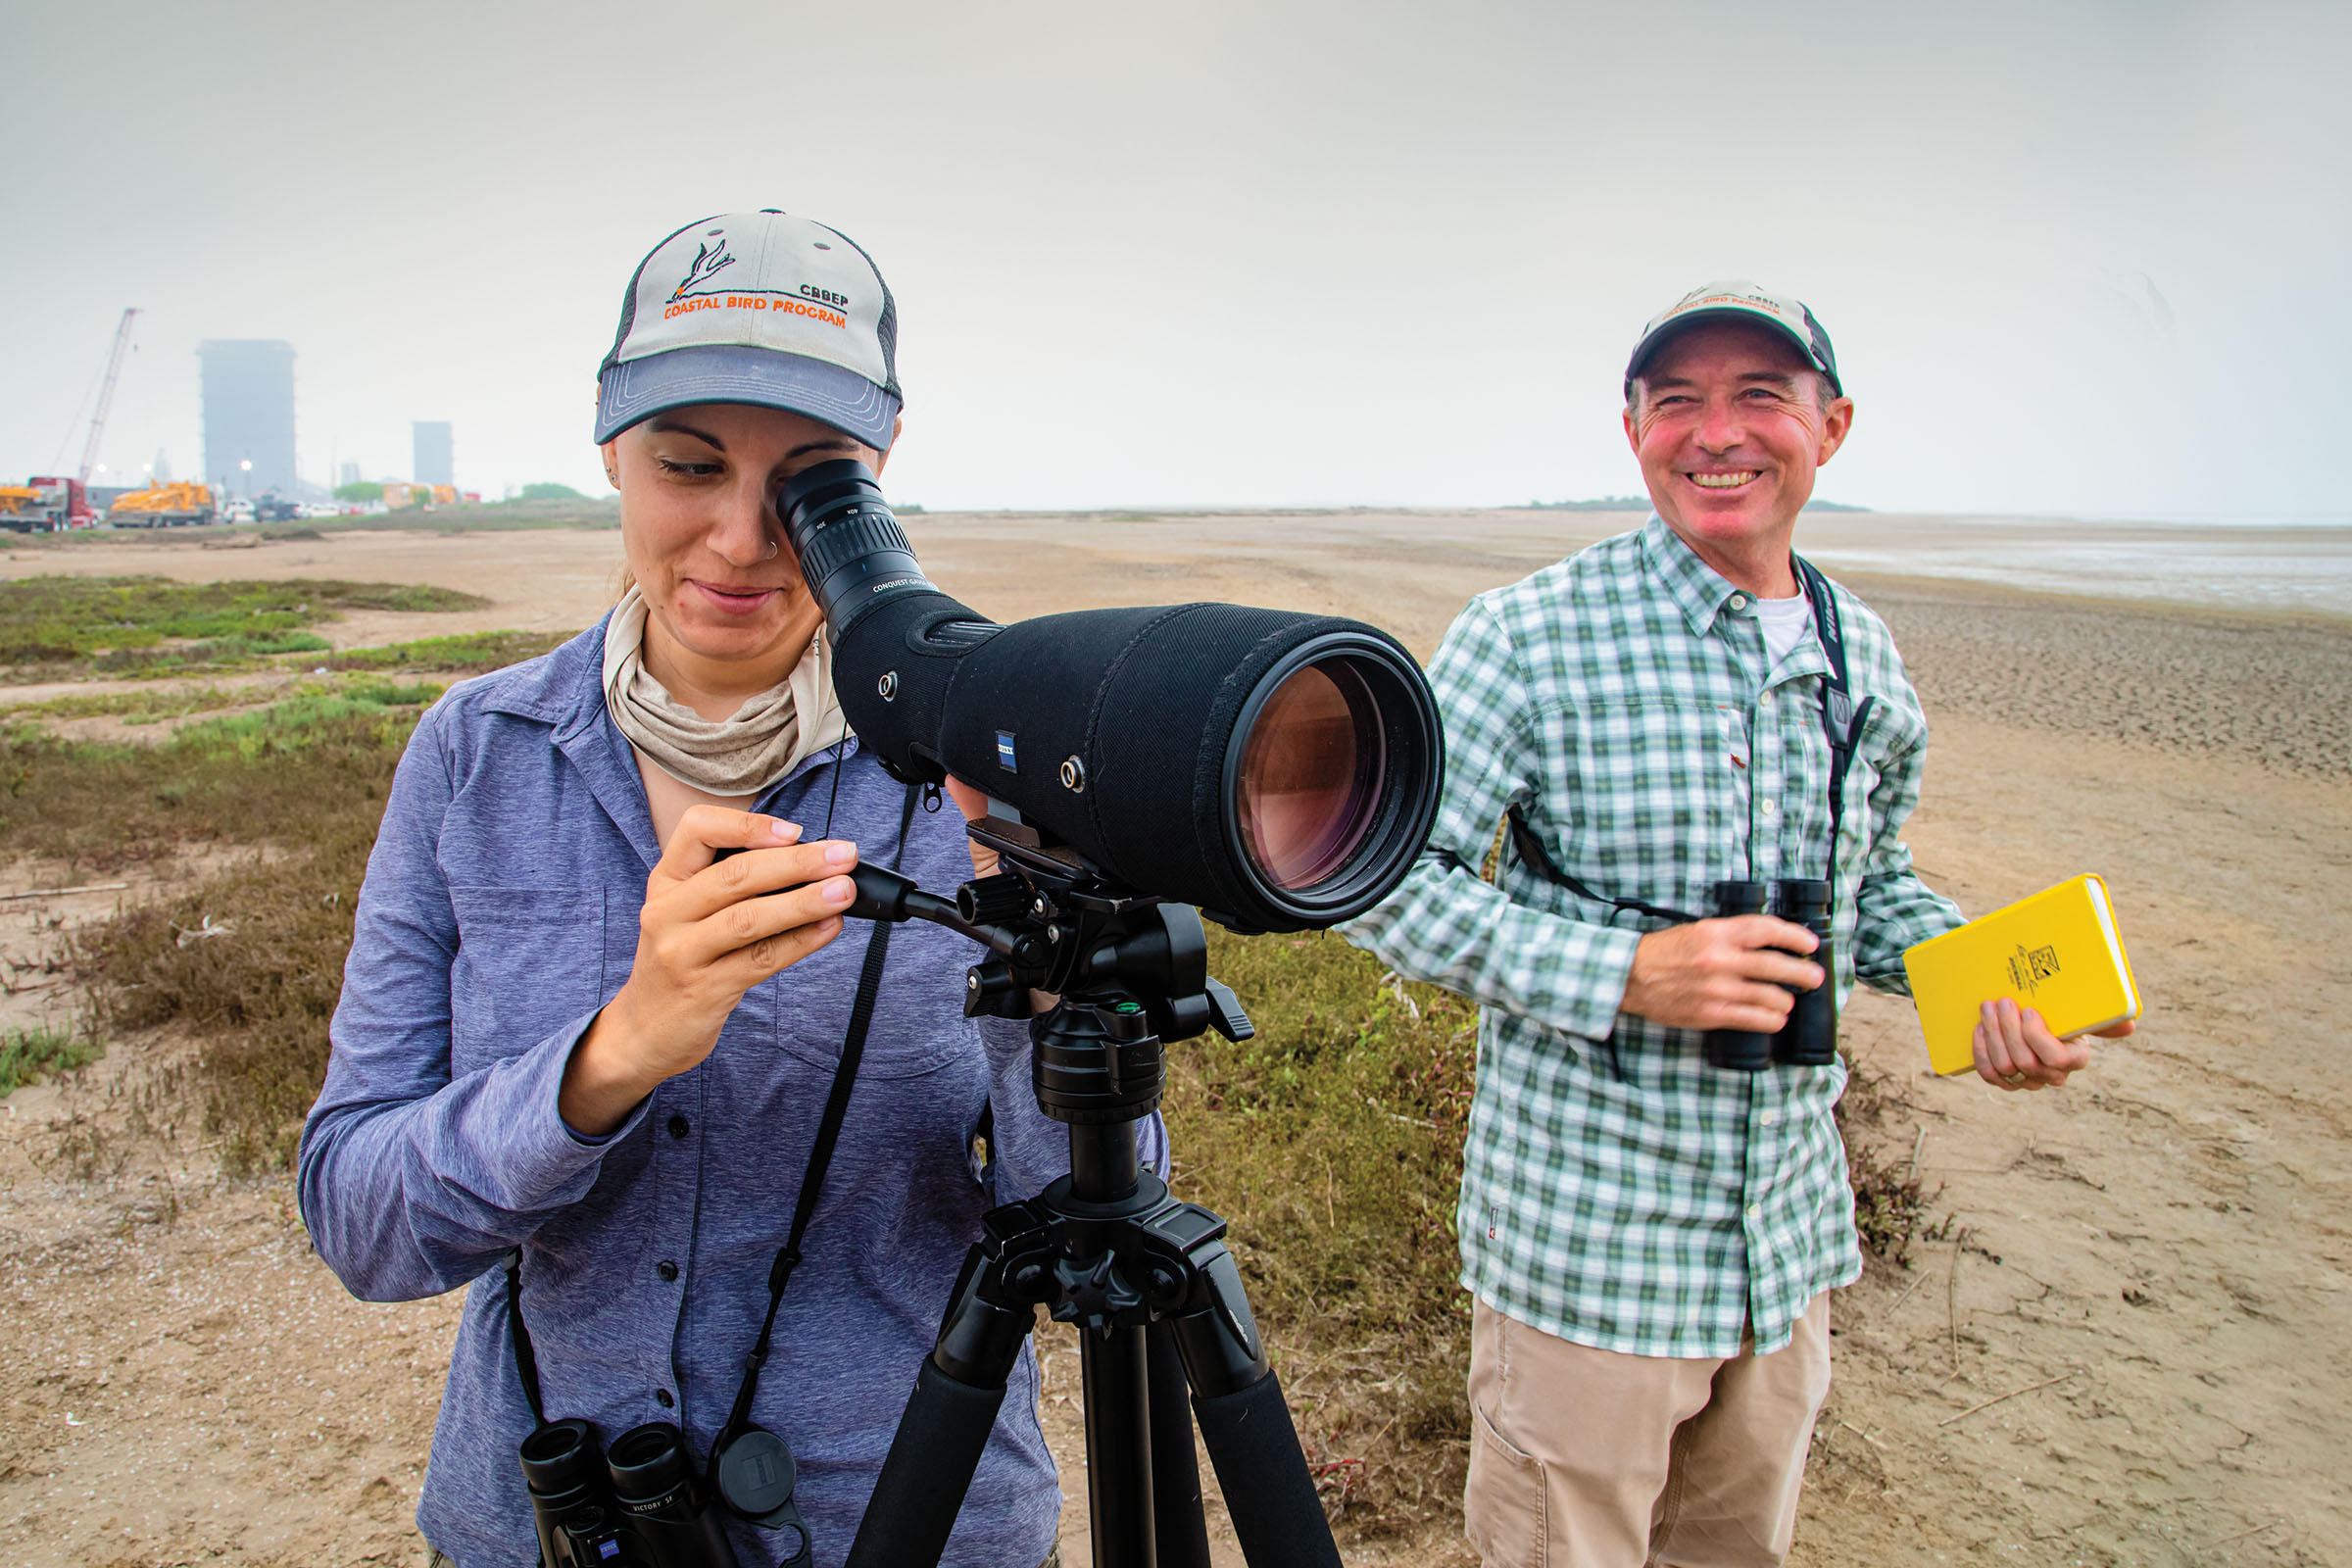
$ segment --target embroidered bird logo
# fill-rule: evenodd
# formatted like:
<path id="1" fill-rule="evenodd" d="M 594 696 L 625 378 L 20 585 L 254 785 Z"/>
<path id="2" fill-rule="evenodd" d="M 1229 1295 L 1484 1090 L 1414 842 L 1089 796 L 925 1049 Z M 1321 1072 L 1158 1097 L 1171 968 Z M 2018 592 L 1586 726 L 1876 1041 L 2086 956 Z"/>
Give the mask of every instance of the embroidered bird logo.
<path id="1" fill-rule="evenodd" d="M 673 292 L 672 300 L 683 297 L 698 284 L 707 281 L 718 271 L 734 264 L 735 260 L 728 252 L 726 239 L 721 235 L 714 248 L 706 242 L 698 247 L 698 254 L 684 278 Z"/>

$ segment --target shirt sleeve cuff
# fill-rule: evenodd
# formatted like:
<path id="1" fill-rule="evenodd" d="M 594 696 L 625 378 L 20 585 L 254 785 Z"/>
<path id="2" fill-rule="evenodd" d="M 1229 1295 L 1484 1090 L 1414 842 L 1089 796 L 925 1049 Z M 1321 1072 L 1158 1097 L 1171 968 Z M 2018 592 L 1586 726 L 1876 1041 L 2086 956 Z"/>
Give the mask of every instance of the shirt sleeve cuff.
<path id="1" fill-rule="evenodd" d="M 543 1108 L 545 1120 L 561 1130 L 565 1139 L 578 1150 L 600 1152 L 633 1131 L 648 1114 L 652 1102 L 651 1094 L 640 1101 L 616 1127 L 603 1135 L 590 1135 L 573 1128 L 561 1116 L 560 1098 L 564 1078 L 573 1054 L 602 1009 L 574 1021 L 542 1045 L 553 1064 L 552 1073 L 543 1065 L 537 1068 L 544 1080 L 534 1084 L 530 1102 L 535 1112 Z"/>
<path id="2" fill-rule="evenodd" d="M 1583 963 L 1578 966 L 1582 982 L 1572 996 L 1564 999 L 1568 1032 L 1597 1041 L 1609 1037 L 1616 1027 L 1642 934 L 1619 927 L 1586 927 L 1590 946 Z"/>

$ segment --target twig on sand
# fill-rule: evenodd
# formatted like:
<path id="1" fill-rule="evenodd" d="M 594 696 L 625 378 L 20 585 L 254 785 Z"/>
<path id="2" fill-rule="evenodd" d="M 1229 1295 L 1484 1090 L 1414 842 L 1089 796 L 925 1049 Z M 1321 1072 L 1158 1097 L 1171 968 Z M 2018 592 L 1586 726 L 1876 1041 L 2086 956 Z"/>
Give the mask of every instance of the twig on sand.
<path id="1" fill-rule="evenodd" d="M 2212 1542 L 2197 1550 L 2202 1551 L 2247 1539 L 2271 1531 L 2286 1521 L 2282 1515 L 2262 1525 L 2249 1528 Z"/>
<path id="2" fill-rule="evenodd" d="M 1939 1422 L 1939 1427 L 1947 1427 L 1984 1409 L 2020 1396 L 2069 1380 L 2080 1375 L 2083 1369 L 2076 1368 L 2062 1374 L 1993 1396 Z"/>
<path id="3" fill-rule="evenodd" d="M 1952 1376 L 1957 1377 L 1959 1370 L 1959 1362 L 1957 1343 L 1956 1295 L 1957 1273 L 1963 1248 L 1962 1239 L 1955 1236 L 1953 1256 L 1947 1279 L 1947 1321 L 1952 1370 Z"/>
<path id="4" fill-rule="evenodd" d="M 1926 1280 L 1927 1276 L 1923 1269 L 1886 1309 L 1887 1316 L 1891 1316 Z"/>
<path id="5" fill-rule="evenodd" d="M 1882 1451 L 1886 1451 L 1886 1445 L 1868 1433 L 1840 1419 L 1837 1423 L 1838 1427 L 1851 1433 Z"/>
<path id="6" fill-rule="evenodd" d="M 111 882 L 111 883 L 29 890 L 16 893 L 0 894 L 0 902 L 9 902 L 112 891 L 123 891 L 129 888 L 128 882 Z"/>
<path id="7" fill-rule="evenodd" d="M 1917 1129 L 1914 1147 L 1910 1158 L 1907 1182 L 1916 1182 L 1919 1174 L 1920 1162 L 1926 1132 L 1924 1121 Z"/>

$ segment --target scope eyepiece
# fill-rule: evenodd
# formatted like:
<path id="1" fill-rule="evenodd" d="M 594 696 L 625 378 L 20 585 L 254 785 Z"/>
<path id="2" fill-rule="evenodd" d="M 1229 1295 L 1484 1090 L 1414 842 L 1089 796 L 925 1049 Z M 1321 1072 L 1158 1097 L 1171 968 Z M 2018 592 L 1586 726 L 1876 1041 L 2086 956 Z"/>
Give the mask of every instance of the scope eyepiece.
<path id="1" fill-rule="evenodd" d="M 912 591 L 931 589 L 896 517 L 881 495 L 874 475 L 856 460 L 842 459 L 815 465 L 784 481 L 777 503 L 789 545 L 836 641 L 892 590 Z"/>

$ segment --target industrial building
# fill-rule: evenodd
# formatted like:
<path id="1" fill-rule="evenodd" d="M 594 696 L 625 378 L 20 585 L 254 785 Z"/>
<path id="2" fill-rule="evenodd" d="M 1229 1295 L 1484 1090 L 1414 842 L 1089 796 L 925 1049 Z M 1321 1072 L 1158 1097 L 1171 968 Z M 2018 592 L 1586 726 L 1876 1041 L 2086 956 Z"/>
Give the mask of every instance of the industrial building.
<path id="1" fill-rule="evenodd" d="M 204 479 L 235 496 L 251 498 L 272 488 L 291 496 L 296 486 L 293 374 L 294 349 L 281 340 L 212 340 L 200 344 L 204 448 Z"/>
<path id="2" fill-rule="evenodd" d="M 413 479 L 419 485 L 454 485 L 454 449 L 452 425 L 450 421 L 413 421 Z"/>

